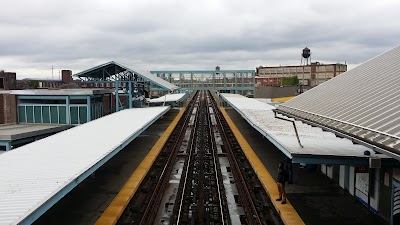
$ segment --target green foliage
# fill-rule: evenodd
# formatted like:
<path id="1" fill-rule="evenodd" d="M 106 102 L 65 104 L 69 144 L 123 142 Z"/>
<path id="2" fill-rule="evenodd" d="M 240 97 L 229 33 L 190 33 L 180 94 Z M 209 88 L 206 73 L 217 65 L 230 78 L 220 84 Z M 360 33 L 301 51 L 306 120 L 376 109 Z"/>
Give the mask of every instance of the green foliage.
<path id="1" fill-rule="evenodd" d="M 299 84 L 299 80 L 297 76 L 294 76 L 290 77 L 283 77 L 282 80 L 282 85 L 288 86 L 292 86 L 297 85 Z"/>
<path id="2" fill-rule="evenodd" d="M 31 80 L 29 83 L 29 88 L 33 89 L 37 89 L 39 86 L 39 81 L 35 80 Z"/>

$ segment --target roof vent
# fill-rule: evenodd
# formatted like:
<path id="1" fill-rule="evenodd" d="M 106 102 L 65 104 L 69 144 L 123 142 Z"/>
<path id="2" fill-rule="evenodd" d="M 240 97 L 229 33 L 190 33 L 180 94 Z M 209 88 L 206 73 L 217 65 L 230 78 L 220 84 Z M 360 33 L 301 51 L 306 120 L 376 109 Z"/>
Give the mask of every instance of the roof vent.
<path id="1" fill-rule="evenodd" d="M 372 168 L 381 168 L 381 159 L 376 157 L 372 157 L 370 158 L 369 159 L 369 167 Z"/>

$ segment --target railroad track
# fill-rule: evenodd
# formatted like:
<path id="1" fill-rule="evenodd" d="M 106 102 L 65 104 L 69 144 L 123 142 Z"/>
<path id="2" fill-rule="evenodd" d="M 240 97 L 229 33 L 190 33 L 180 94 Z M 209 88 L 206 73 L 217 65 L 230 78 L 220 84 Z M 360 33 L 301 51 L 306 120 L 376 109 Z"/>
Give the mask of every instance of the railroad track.
<path id="1" fill-rule="evenodd" d="M 215 225 L 236 224 L 282 224 L 261 184 L 250 165 L 224 118 L 220 112 L 216 103 L 209 92 L 199 91 L 192 99 L 184 115 L 169 139 L 130 203 L 119 220 L 117 224 L 211 224 Z"/>

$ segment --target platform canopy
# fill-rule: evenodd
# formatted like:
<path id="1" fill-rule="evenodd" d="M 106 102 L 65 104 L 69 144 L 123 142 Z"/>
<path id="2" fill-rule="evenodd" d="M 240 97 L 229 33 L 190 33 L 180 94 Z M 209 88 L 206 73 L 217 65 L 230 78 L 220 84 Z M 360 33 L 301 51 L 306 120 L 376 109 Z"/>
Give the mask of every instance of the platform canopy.
<path id="1" fill-rule="evenodd" d="M 144 70 L 143 70 L 129 66 L 129 67 L 115 61 L 111 61 L 94 67 L 78 73 L 73 75 L 85 81 L 103 81 L 124 80 L 131 79 L 131 77 L 136 75 L 142 78 L 146 81 L 148 81 L 167 90 L 172 91 L 179 89 L 179 87 L 168 82 Z"/>
<path id="2" fill-rule="evenodd" d="M 348 138 L 400 160 L 400 45 L 388 51 L 369 60 L 355 68 L 340 75 L 302 94 L 283 104 L 277 108 L 277 112 L 287 116 L 291 117 L 336 133 L 338 135 Z"/>
<path id="3" fill-rule="evenodd" d="M 301 146 L 298 142 L 293 124 L 294 120 L 281 115 L 281 117 L 288 120 L 283 120 L 275 117 L 273 110 L 276 107 L 263 102 L 236 94 L 221 93 L 220 96 L 240 114 L 252 126 L 275 145 L 275 146 L 296 163 L 319 164 L 328 164 L 351 165 L 355 166 L 362 165 L 368 165 L 370 156 L 375 157 L 383 159 L 381 164 L 394 165 L 397 161 L 383 154 L 377 154 L 370 149 L 362 145 L 355 144 L 350 140 L 338 137 L 333 133 L 324 131 L 318 127 L 314 127 L 299 121 L 295 121 Z M 365 150 L 371 152 L 369 156 L 364 154 Z"/>
<path id="4" fill-rule="evenodd" d="M 0 154 L 0 224 L 31 224 L 57 202 L 87 177 L 92 174 L 145 130 L 159 118 L 168 111 L 170 107 L 150 107 L 148 108 L 138 108 L 125 110 L 105 116 L 95 120 L 23 146 L 7 152 Z"/>
<path id="5" fill-rule="evenodd" d="M 188 93 L 179 93 L 177 94 L 169 94 L 162 96 L 158 98 L 151 99 L 147 102 L 152 103 L 158 103 L 171 102 L 175 102 L 182 101 L 187 94 Z"/>

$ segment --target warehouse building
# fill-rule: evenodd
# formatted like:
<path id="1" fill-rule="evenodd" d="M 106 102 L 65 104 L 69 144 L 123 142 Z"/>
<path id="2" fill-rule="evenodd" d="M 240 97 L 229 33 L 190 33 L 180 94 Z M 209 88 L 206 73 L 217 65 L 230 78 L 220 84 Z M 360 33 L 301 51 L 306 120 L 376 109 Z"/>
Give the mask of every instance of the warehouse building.
<path id="1" fill-rule="evenodd" d="M 313 87 L 318 85 L 322 83 L 347 71 L 347 65 L 338 63 L 334 64 L 323 64 L 318 62 L 314 62 L 310 65 L 288 66 L 281 66 L 265 67 L 261 66 L 256 68 L 256 81 L 257 85 L 262 86 L 285 86 L 285 78 L 297 77 L 300 85 L 307 86 Z"/>

